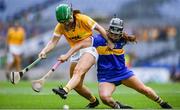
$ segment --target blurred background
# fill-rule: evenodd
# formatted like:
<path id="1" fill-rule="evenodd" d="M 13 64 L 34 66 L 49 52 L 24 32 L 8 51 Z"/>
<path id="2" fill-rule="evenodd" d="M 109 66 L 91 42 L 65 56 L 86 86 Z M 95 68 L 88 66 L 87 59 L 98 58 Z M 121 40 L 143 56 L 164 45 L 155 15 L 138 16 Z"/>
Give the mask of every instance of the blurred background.
<path id="1" fill-rule="evenodd" d="M 70 0 L 66 1 L 58 0 L 0 0 L 0 81 L 6 81 L 8 77 L 6 74 L 8 72 L 7 67 L 8 63 L 10 63 L 15 59 L 8 50 L 8 45 L 7 41 L 8 37 L 8 32 L 13 25 L 16 24 L 20 25 L 25 37 L 24 38 L 23 47 L 23 53 L 21 56 L 22 64 L 22 68 L 26 67 L 36 59 L 38 54 L 44 47 L 52 36 L 54 28 L 57 23 L 55 16 L 55 7 L 61 3 L 65 3 L 72 4 L 73 9 L 79 9 L 83 13 L 91 17 L 107 29 L 110 20 L 116 13 L 116 16 L 124 20 L 125 30 L 128 34 L 132 34 L 136 36 L 138 40 L 138 44 L 130 44 L 125 46 L 127 66 L 132 69 L 139 78 L 144 82 L 155 82 L 159 83 L 174 82 L 180 81 L 180 33 L 179 35 L 180 27 L 180 0 L 112 0 L 89 0 Z M 28 79 L 30 80 L 38 78 L 44 74 L 49 71 L 53 64 L 55 63 L 58 56 L 66 52 L 69 48 L 68 44 L 63 37 L 53 52 L 51 52 L 47 59 L 43 60 L 25 75 L 24 80 Z M 50 80 L 54 79 L 61 80 L 65 80 L 69 79 L 69 61 L 60 66 L 55 73 L 51 76 Z M 93 82 L 91 81 L 96 81 L 96 67 L 93 67 L 90 71 L 86 77 L 86 81 Z M 16 71 L 16 68 L 13 69 Z"/>
<path id="2" fill-rule="evenodd" d="M 43 60 L 39 63 L 23 76 L 23 78 L 19 84 L 13 86 L 8 80 L 9 76 L 7 75 L 12 71 L 19 71 L 27 66 L 37 59 L 39 53 L 45 46 L 52 36 L 54 28 L 57 23 L 55 16 L 55 8 L 61 3 L 65 3 L 72 4 L 73 9 L 78 9 L 83 13 L 91 17 L 107 30 L 110 19 L 116 14 L 116 16 L 124 20 L 124 24 L 125 26 L 124 31 L 137 37 L 138 41 L 136 44 L 129 44 L 125 46 L 126 54 L 126 62 L 128 67 L 134 71 L 138 78 L 152 88 L 166 101 L 176 109 L 180 109 L 180 42 L 180 0 L 63 0 L 0 0 L 0 109 L 27 109 L 31 108 L 58 109 L 63 107 L 63 105 L 68 105 L 72 108 L 83 108 L 89 102 L 73 91 L 69 95 L 71 96 L 66 100 L 62 100 L 57 96 L 52 93 L 51 89 L 67 82 L 69 78 L 69 70 L 70 62 L 63 63 L 52 75 L 44 86 L 43 91 L 39 93 L 34 92 L 31 88 L 31 80 L 39 79 L 41 77 L 50 70 L 57 60 L 58 56 L 67 52 L 69 47 L 65 39 L 62 37 L 56 48 L 49 54 L 47 59 Z M 157 109 L 159 106 L 146 98 L 142 95 L 126 87 L 119 86 L 113 95 L 116 99 L 136 108 L 152 108 Z M 98 98 L 97 80 L 96 75 L 96 66 L 93 66 L 85 78 L 85 83 L 92 91 Z M 101 103 L 97 108 L 109 108 Z M 15 56 L 12 55 L 12 51 L 19 53 Z M 81 104 L 80 102 L 76 100 L 81 100 Z M 15 44 L 16 46 L 11 47 Z"/>

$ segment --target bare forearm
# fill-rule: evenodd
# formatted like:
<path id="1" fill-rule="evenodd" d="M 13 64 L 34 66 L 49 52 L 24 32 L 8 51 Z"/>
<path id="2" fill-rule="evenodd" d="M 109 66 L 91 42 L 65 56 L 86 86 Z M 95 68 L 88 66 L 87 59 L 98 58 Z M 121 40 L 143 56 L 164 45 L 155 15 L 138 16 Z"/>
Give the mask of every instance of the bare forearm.
<path id="1" fill-rule="evenodd" d="M 107 35 L 106 31 L 103 27 L 98 24 L 97 24 L 95 28 L 95 30 L 96 30 L 105 38 L 108 43 L 109 39 Z"/>
<path id="2" fill-rule="evenodd" d="M 46 53 L 48 53 L 54 49 L 56 45 L 51 42 L 53 41 L 49 41 L 48 43 L 42 51 Z"/>
<path id="3" fill-rule="evenodd" d="M 106 30 L 101 26 L 97 24 L 95 28 L 106 40 L 107 42 L 107 46 L 111 49 L 115 48 L 114 47 L 114 45 L 112 41 L 108 38 Z"/>
<path id="4" fill-rule="evenodd" d="M 56 46 L 60 38 L 54 37 L 54 38 L 50 40 L 46 46 L 42 51 L 42 52 L 47 53 L 48 53 L 53 50 Z"/>
<path id="5" fill-rule="evenodd" d="M 79 50 L 83 48 L 83 46 L 82 45 L 78 45 L 74 47 L 69 50 L 66 54 L 68 58 L 72 55 Z"/>

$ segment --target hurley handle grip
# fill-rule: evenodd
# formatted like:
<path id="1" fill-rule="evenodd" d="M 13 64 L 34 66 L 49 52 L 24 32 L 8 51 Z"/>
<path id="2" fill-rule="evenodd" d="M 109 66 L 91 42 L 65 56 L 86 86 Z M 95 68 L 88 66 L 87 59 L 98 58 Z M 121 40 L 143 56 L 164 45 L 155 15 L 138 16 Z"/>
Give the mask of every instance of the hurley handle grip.
<path id="1" fill-rule="evenodd" d="M 39 58 L 37 59 L 32 63 L 24 69 L 23 69 L 22 73 L 23 71 L 23 73 L 29 71 L 29 69 L 30 69 L 39 62 L 41 62 L 39 61 L 43 58 Z"/>

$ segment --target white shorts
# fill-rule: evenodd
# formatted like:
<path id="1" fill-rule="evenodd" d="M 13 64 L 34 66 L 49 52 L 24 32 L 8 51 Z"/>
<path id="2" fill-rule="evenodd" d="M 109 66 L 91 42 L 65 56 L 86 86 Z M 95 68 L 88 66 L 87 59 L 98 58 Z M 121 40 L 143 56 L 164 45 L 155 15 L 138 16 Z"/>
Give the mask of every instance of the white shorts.
<path id="1" fill-rule="evenodd" d="M 23 52 L 23 46 L 19 45 L 21 46 L 17 45 L 10 45 L 9 48 L 9 52 L 16 55 L 21 55 Z"/>
<path id="2" fill-rule="evenodd" d="M 71 62 L 77 62 L 84 53 L 87 52 L 94 56 L 94 57 L 97 63 L 98 57 L 99 56 L 97 51 L 95 47 L 88 47 L 86 48 L 80 49 L 80 50 L 71 56 L 70 61 Z"/>

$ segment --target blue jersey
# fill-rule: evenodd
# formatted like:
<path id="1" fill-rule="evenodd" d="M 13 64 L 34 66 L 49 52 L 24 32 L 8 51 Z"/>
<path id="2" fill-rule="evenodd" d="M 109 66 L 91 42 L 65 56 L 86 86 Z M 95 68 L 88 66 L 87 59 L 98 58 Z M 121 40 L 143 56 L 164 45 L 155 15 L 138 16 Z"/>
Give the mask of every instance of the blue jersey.
<path id="1" fill-rule="evenodd" d="M 132 76 L 133 75 L 132 71 L 131 71 L 127 68 L 125 64 L 124 51 L 123 47 L 127 42 L 124 40 L 123 39 L 115 43 L 115 48 L 111 50 L 111 48 L 110 50 L 106 44 L 107 43 L 103 36 L 99 34 L 94 36 L 93 37 L 93 46 L 97 49 L 99 56 L 99 58 L 97 64 L 97 68 L 98 74 L 97 74 L 99 83 L 100 82 L 112 82 L 116 84 L 116 85 L 118 84 L 114 82 L 119 82 L 120 84 L 120 81 L 128 78 Z"/>

